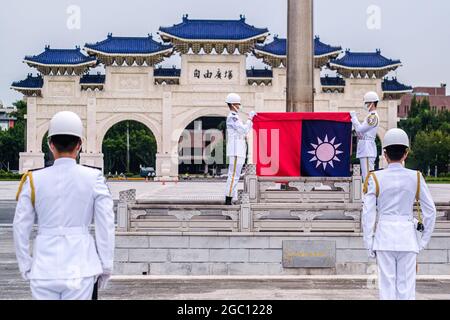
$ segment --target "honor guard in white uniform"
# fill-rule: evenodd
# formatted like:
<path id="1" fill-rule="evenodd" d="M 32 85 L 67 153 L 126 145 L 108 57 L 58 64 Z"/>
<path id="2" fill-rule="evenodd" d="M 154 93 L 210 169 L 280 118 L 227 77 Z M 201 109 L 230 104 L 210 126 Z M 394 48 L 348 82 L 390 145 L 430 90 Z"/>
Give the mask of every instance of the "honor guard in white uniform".
<path id="1" fill-rule="evenodd" d="M 416 262 L 417 254 L 427 246 L 433 232 L 436 218 L 436 209 L 425 180 L 420 172 L 407 169 L 402 165 L 408 154 L 409 142 L 407 134 L 402 129 L 392 129 L 386 133 L 383 143 L 384 154 L 389 165 L 387 169 L 369 173 L 364 186 L 365 195 L 362 216 L 362 223 L 366 248 L 369 250 L 369 257 L 377 259 L 380 299 L 385 300 L 415 300 L 416 271 Z M 413 217 L 414 203 L 417 207 L 417 219 Z"/>
<path id="2" fill-rule="evenodd" d="M 377 149 L 375 141 L 379 124 L 379 117 L 376 110 L 379 98 L 376 92 L 368 92 L 364 97 L 364 107 L 369 113 L 366 117 L 363 123 L 360 123 L 355 112 L 350 112 L 353 125 L 358 137 L 357 148 L 357 158 L 360 159 L 361 171 L 363 180 L 365 180 L 370 171 L 374 170 L 375 161 L 377 157 Z"/>
<path id="3" fill-rule="evenodd" d="M 81 149 L 83 125 L 81 120 L 75 113 L 64 111 L 56 114 L 51 120 L 48 137 L 49 146 L 55 158 L 54 165 L 48 168 L 27 172 L 23 177 L 17 195 L 17 204 L 13 225 L 15 249 L 20 271 L 24 279 L 29 280 L 33 298 L 48 300 L 70 300 L 74 299 L 87 300 L 92 299 L 94 285 L 97 280 L 100 288 L 104 287 L 113 270 L 113 263 L 115 228 L 112 198 L 102 173 L 98 169 L 77 165 L 76 158 Z M 33 247 L 33 253 L 30 255 L 30 235 L 37 219 L 37 234 Z M 95 240 L 88 230 L 93 219 L 95 223 Z"/>
<path id="4" fill-rule="evenodd" d="M 239 116 L 239 112 L 241 108 L 241 97 L 233 92 L 227 96 L 226 101 L 229 107 L 230 111 L 226 121 L 227 131 L 227 146 L 226 150 L 229 161 L 229 168 L 225 194 L 225 199 L 226 205 L 231 205 L 233 201 L 237 201 L 237 186 L 241 176 L 241 172 L 246 160 L 247 152 L 246 137 L 252 128 L 253 126 L 252 120 L 256 114 L 253 110 L 248 115 L 248 119 L 244 125 Z"/>

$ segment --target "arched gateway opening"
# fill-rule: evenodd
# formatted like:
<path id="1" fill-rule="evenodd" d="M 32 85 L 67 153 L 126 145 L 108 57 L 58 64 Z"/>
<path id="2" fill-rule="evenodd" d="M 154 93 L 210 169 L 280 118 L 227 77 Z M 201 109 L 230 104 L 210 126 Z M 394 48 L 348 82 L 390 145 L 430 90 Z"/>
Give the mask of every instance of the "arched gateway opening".
<path id="1" fill-rule="evenodd" d="M 198 118 L 192 122 L 186 127 L 181 136 L 178 143 L 179 165 L 179 174 L 183 177 L 189 175 L 201 175 L 215 177 L 221 175 L 223 169 L 226 169 L 226 140 L 226 118 L 218 116 L 207 116 Z"/>
<path id="2" fill-rule="evenodd" d="M 106 133 L 102 142 L 102 151 L 104 155 L 104 170 L 105 174 L 119 175 L 124 174 L 130 176 L 141 174 L 141 169 L 146 168 L 151 168 L 155 173 L 156 163 L 157 143 L 154 135 L 148 127 L 139 122 L 131 120 L 127 120 L 114 124 Z"/>

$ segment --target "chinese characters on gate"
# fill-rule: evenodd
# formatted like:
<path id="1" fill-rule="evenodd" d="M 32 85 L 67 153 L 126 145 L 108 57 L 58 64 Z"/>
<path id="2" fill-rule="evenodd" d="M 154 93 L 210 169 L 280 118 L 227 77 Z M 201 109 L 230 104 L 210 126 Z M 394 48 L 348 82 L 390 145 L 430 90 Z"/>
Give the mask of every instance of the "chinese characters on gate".
<path id="1" fill-rule="evenodd" d="M 198 69 L 194 69 L 194 78 L 201 79 L 201 78 L 208 79 L 215 79 L 220 80 L 225 79 L 232 80 L 234 75 L 232 70 L 223 70 L 219 68 L 215 71 L 211 71 L 210 68 L 203 72 Z"/>

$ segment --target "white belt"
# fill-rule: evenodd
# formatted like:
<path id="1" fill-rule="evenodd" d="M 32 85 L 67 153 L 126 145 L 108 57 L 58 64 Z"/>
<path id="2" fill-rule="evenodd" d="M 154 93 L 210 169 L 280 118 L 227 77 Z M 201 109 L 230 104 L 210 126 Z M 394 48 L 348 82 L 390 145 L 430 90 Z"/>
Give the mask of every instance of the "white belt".
<path id="1" fill-rule="evenodd" d="M 412 216 L 408 216 L 390 215 L 382 215 L 379 217 L 379 221 L 390 221 L 394 222 L 401 221 L 413 221 L 413 217 Z"/>
<path id="2" fill-rule="evenodd" d="M 375 141 L 375 138 L 358 138 L 359 141 Z"/>
<path id="3" fill-rule="evenodd" d="M 38 235 L 60 236 L 73 235 L 80 235 L 89 234 L 89 228 L 85 226 L 86 227 L 58 227 L 54 228 L 40 227 L 38 229 Z"/>

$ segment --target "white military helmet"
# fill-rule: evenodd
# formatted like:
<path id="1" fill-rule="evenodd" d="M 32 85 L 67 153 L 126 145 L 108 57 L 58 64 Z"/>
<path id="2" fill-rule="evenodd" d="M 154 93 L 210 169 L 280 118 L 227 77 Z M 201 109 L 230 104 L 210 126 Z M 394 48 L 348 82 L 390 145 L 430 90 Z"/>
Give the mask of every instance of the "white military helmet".
<path id="1" fill-rule="evenodd" d="M 367 103 L 379 102 L 379 97 L 377 93 L 372 91 L 368 92 L 367 92 L 364 97 L 364 101 L 365 105 Z"/>
<path id="2" fill-rule="evenodd" d="M 48 135 L 49 138 L 56 135 L 67 135 L 79 137 L 81 140 L 83 137 L 83 126 L 82 122 L 80 118 L 76 113 L 68 111 L 63 111 L 55 114 L 51 120 L 50 123 Z"/>
<path id="3" fill-rule="evenodd" d="M 241 98 L 238 94 L 234 93 L 230 93 L 227 97 L 226 99 L 226 103 L 229 104 L 241 104 Z"/>
<path id="4" fill-rule="evenodd" d="M 405 146 L 409 148 L 410 146 L 409 139 L 407 134 L 404 130 L 396 128 L 392 129 L 390 129 L 385 135 L 383 141 L 383 149 L 384 149 L 389 146 L 396 145 L 401 145 Z"/>

